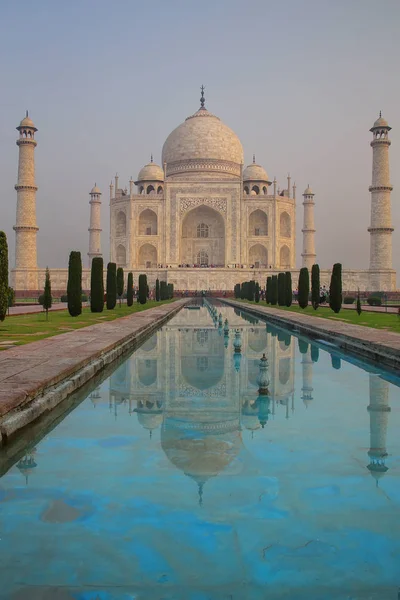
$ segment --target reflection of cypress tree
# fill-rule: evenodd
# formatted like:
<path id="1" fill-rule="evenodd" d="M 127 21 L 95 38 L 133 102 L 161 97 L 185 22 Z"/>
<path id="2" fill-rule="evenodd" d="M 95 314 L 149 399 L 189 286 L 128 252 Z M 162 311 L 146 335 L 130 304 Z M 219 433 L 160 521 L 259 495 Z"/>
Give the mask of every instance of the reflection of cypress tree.
<path id="1" fill-rule="evenodd" d="M 286 347 L 289 347 L 291 342 L 291 336 L 288 332 L 282 331 L 278 331 L 278 341 L 280 342 L 284 342 Z"/>
<path id="2" fill-rule="evenodd" d="M 331 359 L 332 367 L 337 370 L 340 370 L 341 368 L 341 358 L 337 356 L 333 355 L 331 355 Z"/>
<path id="3" fill-rule="evenodd" d="M 299 338 L 298 339 L 298 347 L 301 354 L 305 354 L 308 352 L 308 348 L 309 346 L 308 342 Z"/>
<path id="4" fill-rule="evenodd" d="M 311 344 L 311 358 L 314 363 L 318 362 L 319 358 L 319 347 L 313 344 Z"/>

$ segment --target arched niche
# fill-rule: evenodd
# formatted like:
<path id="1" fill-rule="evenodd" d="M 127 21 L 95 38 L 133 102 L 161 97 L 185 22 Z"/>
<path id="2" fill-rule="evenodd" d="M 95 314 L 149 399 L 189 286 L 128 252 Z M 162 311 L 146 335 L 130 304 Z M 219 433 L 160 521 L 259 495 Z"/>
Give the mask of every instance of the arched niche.
<path id="1" fill-rule="evenodd" d="M 146 192 L 149 196 L 149 194 L 153 194 L 155 193 L 155 189 L 153 185 L 152 186 L 151 184 L 147 186 Z"/>
<path id="2" fill-rule="evenodd" d="M 116 252 L 116 261 L 119 266 L 122 266 L 126 264 L 126 251 L 125 247 L 121 244 L 120 243 L 117 247 Z"/>
<path id="3" fill-rule="evenodd" d="M 258 209 L 250 213 L 249 220 L 249 230 L 248 234 L 250 237 L 255 236 L 268 236 L 268 218 L 267 214 L 263 211 Z"/>
<path id="4" fill-rule="evenodd" d="M 119 237 L 125 237 L 126 235 L 126 216 L 124 212 L 120 210 L 117 214 L 116 221 L 116 236 Z"/>
<path id="5" fill-rule="evenodd" d="M 182 375 L 187 384 L 199 390 L 205 390 L 216 386 L 222 379 L 224 372 L 224 354 L 220 354 L 208 355 L 207 354 L 184 356 L 181 360 L 181 369 Z"/>
<path id="6" fill-rule="evenodd" d="M 183 264 L 198 264 L 197 259 L 200 251 L 208 255 L 208 266 L 225 266 L 225 226 L 224 219 L 218 211 L 209 206 L 201 205 L 187 212 L 183 218 L 181 230 L 181 247 L 180 262 Z M 197 236 L 199 231 L 200 237 Z"/>
<path id="7" fill-rule="evenodd" d="M 248 382 L 251 386 L 258 387 L 259 387 L 259 382 L 258 384 L 259 376 L 259 360 L 255 359 L 248 361 Z"/>
<path id="8" fill-rule="evenodd" d="M 141 345 L 140 350 L 141 351 L 149 352 L 155 350 L 157 346 L 157 334 L 155 334 L 149 338 Z"/>
<path id="9" fill-rule="evenodd" d="M 268 264 L 268 253 L 267 249 L 264 245 L 260 244 L 256 244 L 250 247 L 249 254 L 249 261 L 250 265 L 254 265 L 256 269 L 257 268 L 267 268 Z"/>
<path id="10" fill-rule="evenodd" d="M 249 331 L 248 336 L 248 345 L 251 350 L 256 353 L 260 353 L 264 351 L 267 346 L 267 333 L 266 329 L 255 328 L 253 331 Z"/>
<path id="11" fill-rule="evenodd" d="M 258 185 L 253 185 L 252 188 L 252 192 L 256 193 L 255 194 L 255 195 L 259 195 L 260 193 L 260 189 Z"/>
<path id="12" fill-rule="evenodd" d="M 147 359 L 143 358 L 138 360 L 138 366 L 137 370 L 139 382 L 143 385 L 147 387 L 154 385 L 157 381 L 157 359 Z"/>
<path id="13" fill-rule="evenodd" d="M 283 237 L 290 238 L 291 236 L 291 219 L 290 215 L 286 212 L 282 212 L 280 215 L 280 236 Z"/>
<path id="14" fill-rule="evenodd" d="M 158 224 L 157 215 L 153 210 L 149 209 L 145 209 L 140 213 L 139 218 L 139 236 L 150 235 L 157 235 L 158 228 Z"/>
<path id="15" fill-rule="evenodd" d="M 139 268 L 157 268 L 157 250 L 154 245 L 147 243 L 141 246 L 139 252 Z"/>
<path id="16" fill-rule="evenodd" d="M 161 195 L 163 192 L 163 188 L 162 186 L 158 186 L 157 190 L 157 194 Z"/>
<path id="17" fill-rule="evenodd" d="M 287 270 L 291 268 L 290 261 L 290 250 L 288 246 L 287 245 L 283 245 L 280 250 L 280 265 L 281 269 L 283 269 Z"/>

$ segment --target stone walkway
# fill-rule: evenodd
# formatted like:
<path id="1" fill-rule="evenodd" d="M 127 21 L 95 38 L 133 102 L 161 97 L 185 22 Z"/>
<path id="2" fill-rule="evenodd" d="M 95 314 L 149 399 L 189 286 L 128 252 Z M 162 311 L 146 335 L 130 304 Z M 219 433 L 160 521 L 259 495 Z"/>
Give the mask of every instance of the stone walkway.
<path id="1" fill-rule="evenodd" d="M 1 443 L 5 443 L 10 435 L 55 406 L 68 395 L 80 387 L 102 368 L 141 340 L 179 310 L 188 301 L 184 299 L 157 307 L 112 321 L 94 325 L 0 352 L 0 423 Z"/>
<path id="2" fill-rule="evenodd" d="M 264 316 L 274 323 L 284 325 L 313 338 L 333 343 L 340 348 L 360 355 L 400 371 L 400 334 L 382 329 L 376 329 L 352 324 L 342 321 L 310 316 L 296 312 L 285 311 L 265 306 L 261 304 L 257 305 L 238 302 L 232 300 L 220 299 L 228 304 L 259 316 Z"/>

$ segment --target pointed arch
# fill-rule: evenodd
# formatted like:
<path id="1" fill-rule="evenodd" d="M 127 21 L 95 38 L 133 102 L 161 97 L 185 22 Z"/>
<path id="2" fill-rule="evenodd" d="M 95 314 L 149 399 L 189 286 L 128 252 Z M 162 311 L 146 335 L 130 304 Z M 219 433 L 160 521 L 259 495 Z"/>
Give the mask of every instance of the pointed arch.
<path id="1" fill-rule="evenodd" d="M 140 213 L 139 218 L 139 236 L 150 235 L 157 235 L 158 231 L 158 223 L 157 214 L 153 210 L 149 209 L 145 209 Z"/>
<path id="2" fill-rule="evenodd" d="M 249 219 L 249 229 L 248 234 L 250 237 L 255 236 L 268 236 L 268 215 L 262 210 L 258 209 L 250 213 Z"/>
<path id="3" fill-rule="evenodd" d="M 280 250 L 280 268 L 283 269 L 288 270 L 291 268 L 290 259 L 290 250 L 288 246 L 287 245 L 283 245 Z"/>
<path id="4" fill-rule="evenodd" d="M 291 218 L 289 214 L 285 211 L 280 214 L 280 236 L 283 237 L 290 238 L 291 236 Z"/>
<path id="5" fill-rule="evenodd" d="M 249 251 L 249 263 L 257 268 L 267 268 L 268 264 L 268 253 L 267 249 L 264 245 L 260 244 L 254 244 Z"/>
<path id="6" fill-rule="evenodd" d="M 121 211 L 117 213 L 116 224 L 116 236 L 119 237 L 125 237 L 126 235 L 126 217 L 125 212 Z"/>

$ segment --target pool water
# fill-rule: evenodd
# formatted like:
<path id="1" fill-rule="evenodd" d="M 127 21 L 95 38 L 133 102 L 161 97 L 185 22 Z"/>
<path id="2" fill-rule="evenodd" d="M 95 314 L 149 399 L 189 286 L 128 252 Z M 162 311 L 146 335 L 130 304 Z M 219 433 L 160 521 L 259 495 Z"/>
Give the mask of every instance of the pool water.
<path id="1" fill-rule="evenodd" d="M 174 600 L 356 599 L 397 600 L 400 583 L 400 382 L 391 374 L 338 353 L 330 346 L 318 346 L 228 306 L 205 303 L 199 311 L 183 310 L 123 362 L 54 428 L 30 443 L 0 481 L 0 597 L 9 599 Z M 260 360 L 265 352 L 269 370 L 260 369 L 264 388 L 259 394 Z M 241 352 L 234 352 L 235 330 L 237 347 L 241 342 Z M 214 319 L 212 305 L 222 317 Z"/>

